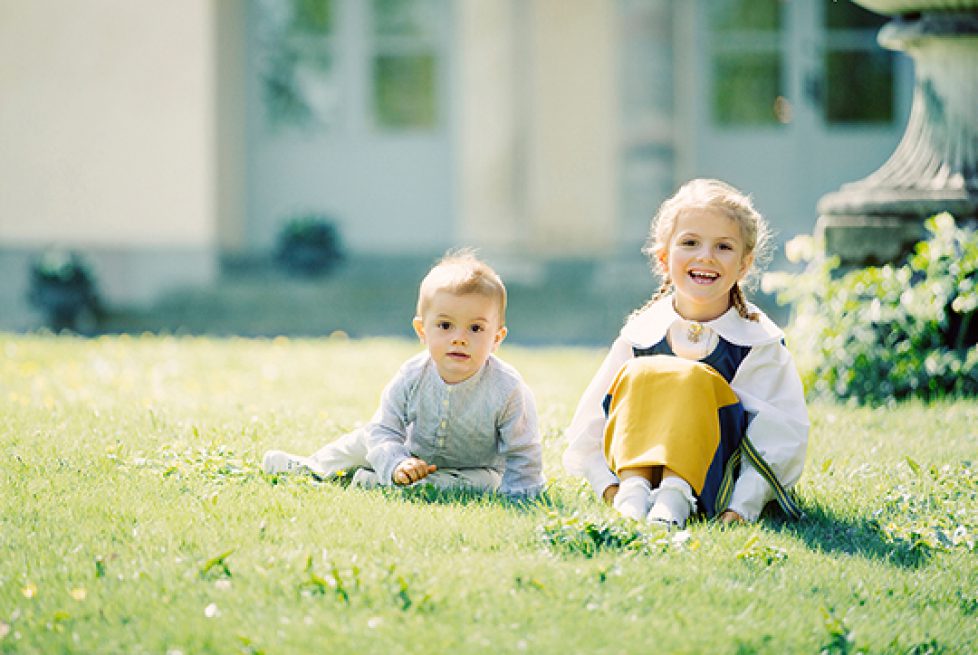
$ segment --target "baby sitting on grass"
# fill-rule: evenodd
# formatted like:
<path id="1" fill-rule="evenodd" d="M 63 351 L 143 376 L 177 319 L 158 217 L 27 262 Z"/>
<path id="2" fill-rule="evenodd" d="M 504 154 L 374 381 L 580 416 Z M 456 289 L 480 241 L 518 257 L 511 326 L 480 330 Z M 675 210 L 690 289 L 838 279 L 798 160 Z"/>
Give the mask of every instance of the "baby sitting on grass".
<path id="1" fill-rule="evenodd" d="M 324 478 L 357 468 L 352 481 L 360 486 L 430 484 L 442 489 L 465 489 L 499 493 L 512 497 L 537 496 L 543 488 L 542 451 L 534 399 L 518 372 L 493 354 L 508 333 L 505 325 L 506 289 L 496 272 L 469 250 L 446 254 L 422 279 L 413 327 L 427 349 L 407 361 L 384 389 L 379 409 L 369 424 L 345 435 L 306 458 L 273 449 L 262 457 L 265 473 L 306 472 Z"/>

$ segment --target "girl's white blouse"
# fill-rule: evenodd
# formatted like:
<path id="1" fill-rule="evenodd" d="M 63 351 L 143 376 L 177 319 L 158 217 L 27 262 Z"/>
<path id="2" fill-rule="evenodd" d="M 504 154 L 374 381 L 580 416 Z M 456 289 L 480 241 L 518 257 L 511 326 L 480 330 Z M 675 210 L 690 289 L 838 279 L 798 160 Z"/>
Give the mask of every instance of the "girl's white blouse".
<path id="1" fill-rule="evenodd" d="M 706 337 L 718 336 L 736 345 L 750 347 L 750 351 L 740 365 L 730 383 L 750 417 L 747 433 L 752 442 L 785 486 L 794 485 L 801 476 L 807 448 L 809 423 L 803 388 L 791 355 L 783 344 L 783 332 L 755 306 L 749 304 L 749 310 L 759 314 L 760 320 L 756 322 L 743 319 L 733 307 L 714 321 L 703 322 Z M 564 467 L 572 474 L 585 477 L 599 496 L 610 485 L 618 483 L 618 478 L 609 468 L 603 454 L 605 417 L 603 403 L 608 389 L 622 365 L 634 356 L 633 348 L 647 348 L 659 342 L 676 323 L 688 323 L 674 311 L 672 297 L 667 296 L 629 319 L 582 396 L 567 433 L 568 445 L 563 456 Z M 771 487 L 749 463 L 744 462 L 731 497 L 730 508 L 749 520 L 756 520 L 765 504 L 775 497 Z"/>

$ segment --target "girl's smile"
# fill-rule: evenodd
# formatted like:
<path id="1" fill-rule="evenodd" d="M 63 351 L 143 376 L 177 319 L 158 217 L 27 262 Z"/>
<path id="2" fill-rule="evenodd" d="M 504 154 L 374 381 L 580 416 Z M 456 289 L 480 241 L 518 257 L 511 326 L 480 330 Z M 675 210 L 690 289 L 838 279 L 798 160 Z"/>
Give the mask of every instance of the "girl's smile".
<path id="1" fill-rule="evenodd" d="M 690 270 L 689 275 L 695 283 L 705 285 L 714 283 L 719 277 L 717 273 L 709 271 Z"/>

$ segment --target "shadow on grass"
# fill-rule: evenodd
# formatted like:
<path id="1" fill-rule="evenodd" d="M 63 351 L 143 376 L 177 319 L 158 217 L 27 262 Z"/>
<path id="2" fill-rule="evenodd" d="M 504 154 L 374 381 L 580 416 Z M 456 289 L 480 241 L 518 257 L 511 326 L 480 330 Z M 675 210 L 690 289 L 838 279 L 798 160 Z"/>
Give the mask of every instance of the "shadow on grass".
<path id="1" fill-rule="evenodd" d="M 462 488 L 447 489 L 428 484 L 418 484 L 410 487 L 378 486 L 371 489 L 392 499 L 397 499 L 420 504 L 500 506 L 523 511 L 559 511 L 568 509 L 570 505 L 564 493 L 557 489 L 546 489 L 539 496 L 519 498 L 506 496 L 501 494 Z M 294 473 L 258 474 L 268 483 L 274 486 L 292 484 L 322 486 L 333 486 L 337 488 L 353 488 L 353 470 L 335 476 L 323 477 L 313 474 Z"/>
<path id="2" fill-rule="evenodd" d="M 800 505 L 806 516 L 797 522 L 789 519 L 779 512 L 770 514 L 767 522 L 772 529 L 791 536 L 805 543 L 812 549 L 831 554 L 846 554 L 889 563 L 900 567 L 913 569 L 923 567 L 931 557 L 930 549 L 923 545 L 887 538 L 875 520 L 860 517 L 856 518 L 836 514 L 831 509 L 811 500 L 807 500 Z"/>
<path id="3" fill-rule="evenodd" d="M 566 508 L 566 504 L 561 494 L 546 490 L 536 497 L 510 497 L 501 494 L 461 488 L 453 489 L 440 488 L 430 485 L 419 484 L 419 485 L 403 488 L 387 487 L 379 489 L 391 497 L 414 503 L 452 505 L 472 505 L 499 506 L 522 511 L 559 511 Z"/>
<path id="4" fill-rule="evenodd" d="M 402 488 L 396 487 L 380 487 L 376 489 L 393 498 L 401 499 L 411 503 L 451 505 L 488 505 L 499 504 L 506 501 L 500 496 L 469 489 L 442 489 L 429 484 L 419 484 L 415 486 Z"/>

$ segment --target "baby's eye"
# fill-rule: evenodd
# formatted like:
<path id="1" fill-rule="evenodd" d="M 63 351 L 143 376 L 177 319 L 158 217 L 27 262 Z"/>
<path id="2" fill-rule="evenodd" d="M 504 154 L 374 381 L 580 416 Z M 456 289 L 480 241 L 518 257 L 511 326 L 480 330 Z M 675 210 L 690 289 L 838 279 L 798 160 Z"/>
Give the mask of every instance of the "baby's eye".
<path id="1" fill-rule="evenodd" d="M 697 243 L 695 239 L 685 239 L 680 242 L 681 247 L 682 246 L 687 247 L 691 247 L 696 245 Z"/>
<path id="2" fill-rule="evenodd" d="M 448 321 L 439 321 L 436 323 L 436 327 L 443 330 L 447 330 L 451 328 L 451 323 Z"/>
<path id="3" fill-rule="evenodd" d="M 477 333 L 484 331 L 486 329 L 481 325 L 477 324 L 473 324 L 470 328 L 472 332 Z"/>
<path id="4" fill-rule="evenodd" d="M 717 247 L 722 250 L 733 250 L 733 246 L 730 244 L 726 243 L 722 243 Z"/>

